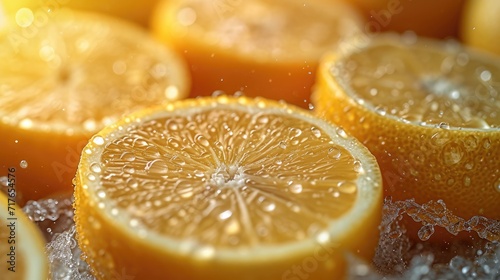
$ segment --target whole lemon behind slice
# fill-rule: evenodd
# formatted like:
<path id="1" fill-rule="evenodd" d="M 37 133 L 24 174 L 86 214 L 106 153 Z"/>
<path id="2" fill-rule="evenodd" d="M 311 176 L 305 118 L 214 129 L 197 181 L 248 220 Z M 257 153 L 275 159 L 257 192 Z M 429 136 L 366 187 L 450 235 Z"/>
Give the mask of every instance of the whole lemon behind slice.
<path id="1" fill-rule="evenodd" d="M 0 10 L 2 5 L 6 13 L 6 14 L 17 15 L 22 9 L 28 9 L 38 18 L 56 13 L 67 8 L 101 13 L 121 18 L 133 22 L 135 22 L 143 26 L 148 26 L 151 14 L 158 0 L 146 0 L 142 1 L 130 0 L 108 0 L 104 1 L 90 0 L 0 0 Z"/>
<path id="2" fill-rule="evenodd" d="M 361 18 L 354 9 L 340 2 L 330 3 L 323 1 L 278 0 L 274 1 L 255 0 L 241 1 L 167 0 L 160 2 L 153 15 L 151 27 L 155 36 L 165 43 L 174 47 L 188 62 L 193 82 L 191 96 L 210 95 L 215 91 L 221 90 L 229 94 L 240 91 L 247 96 L 259 96 L 276 100 L 284 100 L 292 104 L 307 108 L 319 59 L 325 51 L 340 44 L 347 38 L 360 32 Z"/>

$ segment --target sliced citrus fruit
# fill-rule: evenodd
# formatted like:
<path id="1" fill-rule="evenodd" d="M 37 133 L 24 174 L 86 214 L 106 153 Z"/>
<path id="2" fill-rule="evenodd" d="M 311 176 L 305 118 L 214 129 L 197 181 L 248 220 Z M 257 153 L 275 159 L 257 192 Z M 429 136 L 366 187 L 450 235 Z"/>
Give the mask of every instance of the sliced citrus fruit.
<path id="1" fill-rule="evenodd" d="M 318 80 L 318 89 L 312 97 L 318 113 L 344 128 L 368 147 L 378 160 L 384 180 L 385 194 L 399 200 L 414 198 L 419 203 L 441 199 L 454 214 L 466 219 L 478 214 L 493 219 L 500 219 L 500 141 L 500 102 L 498 97 L 500 70 L 500 61 L 494 57 L 484 56 L 467 49 L 455 42 L 446 43 L 418 38 L 414 36 L 380 35 L 364 43 L 353 43 L 351 51 L 331 54 L 323 60 Z"/>
<path id="2" fill-rule="evenodd" d="M 159 4 L 152 18 L 153 33 L 161 40 L 173 46 L 189 62 L 193 84 L 191 96 L 209 95 L 218 89 L 230 94 L 241 90 L 246 96 L 257 96 L 286 101 L 303 107 L 308 105 L 318 61 L 324 51 L 338 44 L 347 37 L 359 33 L 361 20 L 355 11 L 342 3 L 330 3 L 318 1 L 310 1 L 306 3 L 297 0 L 259 1 L 241 1 L 165 0 Z"/>
<path id="3" fill-rule="evenodd" d="M 89 11 L 97 12 L 121 18 L 138 23 L 144 26 L 148 25 L 152 11 L 159 0 L 145 0 L 141 1 L 129 0 L 109 0 L 105 1 L 91 0 L 0 0 L 0 6 L 2 6 L 7 14 L 14 14 L 14 15 L 23 9 L 29 9 L 32 13 L 38 17 L 42 17 L 56 13 L 67 8 Z"/>
<path id="4" fill-rule="evenodd" d="M 500 34 L 498 31 L 500 24 L 497 19 L 500 12 L 500 2 L 496 1 L 480 0 L 469 1 L 466 2 L 462 20 L 460 34 L 465 44 L 488 51 L 497 55 L 500 55 Z"/>
<path id="5" fill-rule="evenodd" d="M 3 65 L 0 69 L 0 133 L 0 167 L 5 169 L 10 166 L 18 167 L 18 178 L 19 202 L 43 197 L 53 192 L 71 188 L 81 150 L 90 136 L 125 113 L 165 101 L 178 99 L 187 95 L 189 86 L 187 69 L 179 57 L 164 46 L 152 40 L 146 32 L 125 22 L 99 15 L 67 11 L 55 14 L 44 24 L 39 26 L 34 22 L 26 27 L 9 26 L 9 30 L 0 40 L 0 59 Z M 22 19 L 19 24 L 26 25 Z"/>
<path id="6" fill-rule="evenodd" d="M 79 244 L 98 279 L 109 279 L 110 275 L 125 269 L 128 275 L 142 279 L 290 279 L 307 276 L 318 280 L 340 278 L 345 271 L 343 251 L 350 251 L 366 259 L 372 258 L 377 243 L 382 201 L 381 177 L 375 158 L 356 139 L 349 137 L 342 131 L 298 108 L 264 99 L 232 98 L 224 96 L 217 98 L 200 98 L 182 101 L 134 114 L 96 134 L 84 149 L 75 180 L 75 214 Z"/>
<path id="7" fill-rule="evenodd" d="M 0 241 L 0 257 L 2 273 L 2 279 L 7 280 L 44 280 L 48 279 L 48 260 L 45 254 L 45 242 L 40 231 L 32 221 L 23 213 L 21 208 L 15 203 L 15 182 L 17 178 L 15 172 L 9 174 L 8 180 L 13 187 L 9 187 L 9 196 L 0 191 Z"/>
<path id="8" fill-rule="evenodd" d="M 421 36 L 440 38 L 445 38 L 458 35 L 459 24 L 465 0 L 443 0 L 439 1 L 427 0 L 420 0 L 416 1 L 410 0 L 342 0 L 345 2 L 352 4 L 359 9 L 366 19 L 363 29 L 367 32 L 393 31 L 400 32 L 412 31 Z M 338 0 L 329 0 L 333 2 Z"/>

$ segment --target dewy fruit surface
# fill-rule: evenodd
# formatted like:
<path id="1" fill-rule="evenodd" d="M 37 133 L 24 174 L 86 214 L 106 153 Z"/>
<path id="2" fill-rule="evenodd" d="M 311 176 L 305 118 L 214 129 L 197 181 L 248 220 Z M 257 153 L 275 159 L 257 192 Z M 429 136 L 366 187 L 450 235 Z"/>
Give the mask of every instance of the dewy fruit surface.
<path id="1" fill-rule="evenodd" d="M 377 226 L 380 221 L 382 198 L 381 178 L 375 158 L 356 139 L 346 136 L 345 132 L 297 108 L 263 99 L 233 98 L 224 97 L 181 101 L 132 115 L 96 134 L 84 149 L 76 178 L 75 209 L 79 243 L 98 279 L 107 279 L 116 271 L 127 270 L 127 274 L 142 279 L 234 279 L 244 276 L 248 279 L 291 279 L 302 274 L 317 280 L 341 278 L 345 271 L 344 253 L 349 251 L 367 260 L 372 258 L 378 236 Z"/>
<path id="2" fill-rule="evenodd" d="M 20 20 L 17 25 L 11 26 L 0 40 L 0 111 L 0 167 L 5 169 L 11 166 L 18 167 L 18 188 L 19 202 L 40 198 L 57 191 L 72 189 L 71 180 L 74 176 L 81 150 L 92 134 L 120 118 L 122 114 L 148 106 L 185 97 L 190 89 L 186 67 L 177 55 L 151 39 L 144 31 L 128 23 L 104 16 L 79 12 L 59 11 L 51 16 L 45 25 L 40 26 Z"/>
<path id="3" fill-rule="evenodd" d="M 330 54 L 323 62 L 314 99 L 318 113 L 340 125 L 366 145 L 377 158 L 384 178 L 385 194 L 392 196 L 396 200 L 414 198 L 420 203 L 442 199 L 453 213 L 466 219 L 478 215 L 494 219 L 500 219 L 500 110 L 500 102 L 498 98 L 500 67 L 497 58 L 474 53 L 453 42 L 445 43 L 416 38 L 412 36 L 381 35 L 368 42 L 353 42 L 351 52 Z"/>
<path id="4" fill-rule="evenodd" d="M 160 3 L 153 16 L 152 25 L 153 33 L 161 40 L 173 46 L 188 61 L 193 79 L 192 96 L 209 95 L 218 89 L 230 94 L 241 91 L 247 96 L 259 96 L 278 100 L 282 99 L 299 106 L 307 107 L 319 59 L 325 51 L 336 46 L 345 39 L 360 32 L 361 19 L 355 10 L 342 3 L 330 3 L 322 1 L 268 1 L 214 1 L 192 0 L 186 1 L 168 0 Z"/>
<path id="5" fill-rule="evenodd" d="M 22 208 L 18 207 L 14 202 L 15 198 L 6 195 L 4 192 L 0 191 L 0 241 L 0 257 L 2 272 L 2 280 L 46 280 L 48 276 L 48 261 L 45 252 L 45 241 L 40 231 L 34 223 L 22 212 Z M 13 187 L 15 187 L 16 172 L 10 172 L 11 176 L 8 177 Z"/>

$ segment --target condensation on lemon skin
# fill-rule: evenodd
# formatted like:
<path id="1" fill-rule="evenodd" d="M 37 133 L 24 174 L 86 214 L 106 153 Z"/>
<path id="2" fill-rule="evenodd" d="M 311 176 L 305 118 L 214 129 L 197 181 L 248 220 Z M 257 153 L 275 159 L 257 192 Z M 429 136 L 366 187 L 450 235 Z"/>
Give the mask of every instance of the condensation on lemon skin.
<path id="1" fill-rule="evenodd" d="M 498 182 L 500 175 L 496 167 L 500 164 L 496 155 L 500 153 L 498 126 L 499 122 L 498 83 L 500 68 L 493 61 L 483 61 L 453 44 L 446 47 L 456 50 L 449 56 L 440 51 L 433 51 L 430 42 L 428 47 L 419 46 L 416 41 L 408 46 L 403 43 L 394 43 L 400 37 L 388 38 L 385 42 L 382 38 L 380 43 L 375 42 L 374 46 L 354 52 L 350 58 L 324 63 L 316 91 L 313 96 L 315 111 L 335 123 L 343 126 L 351 134 L 362 141 L 378 159 L 383 174 L 386 195 L 392 195 L 397 199 L 417 198 L 419 202 L 442 198 L 452 210 L 459 209 L 464 217 L 482 215 L 492 218 L 498 218 Z"/>
<path id="2" fill-rule="evenodd" d="M 97 200 L 114 200 L 117 204 L 106 210 L 115 214 L 126 212 L 131 218 L 131 227 L 149 229 L 174 237 L 191 236 L 200 242 L 225 247 L 243 246 L 247 244 L 273 244 L 305 239 L 323 232 L 331 219 L 341 215 L 350 208 L 357 194 L 356 178 L 365 172 L 358 161 L 345 149 L 331 142 L 330 137 L 319 128 L 297 119 L 291 120 L 269 113 L 253 114 L 223 109 L 218 111 L 212 110 L 181 117 L 174 116 L 145 122 L 140 126 L 132 125 L 125 128 L 126 134 L 110 142 L 97 134 L 90 140 L 96 147 L 103 150 L 100 162 L 90 162 L 88 170 L 81 174 L 91 181 L 99 180 L 102 187 L 96 189 Z M 199 252 L 201 257 L 211 255 L 208 247 Z M 343 130 L 338 130 L 339 137 L 348 137 Z M 221 227 L 214 227 L 212 220 L 217 220 Z M 131 200 L 135 201 L 133 207 L 129 207 Z"/>
<path id="3" fill-rule="evenodd" d="M 366 106 L 373 106 L 379 113 L 391 115 L 404 120 L 426 126 L 480 129 L 500 128 L 500 104 L 498 100 L 500 89 L 500 64 L 495 62 L 495 58 L 483 57 L 469 53 L 455 44 L 451 44 L 447 47 L 449 54 L 438 48 L 434 49 L 424 48 L 420 45 L 407 44 L 391 42 L 381 40 L 380 44 L 369 47 L 361 52 L 352 54 L 332 67 L 332 74 L 346 83 L 352 90 L 348 90 L 349 94 L 366 102 Z M 431 41 L 431 45 L 438 44 Z M 446 48 L 444 42 L 441 47 Z"/>

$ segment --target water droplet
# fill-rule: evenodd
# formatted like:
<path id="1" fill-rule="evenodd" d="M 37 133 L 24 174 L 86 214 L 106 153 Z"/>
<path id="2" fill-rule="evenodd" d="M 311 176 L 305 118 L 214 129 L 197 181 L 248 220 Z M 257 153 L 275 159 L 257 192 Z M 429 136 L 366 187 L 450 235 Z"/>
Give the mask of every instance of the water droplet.
<path id="1" fill-rule="evenodd" d="M 100 173 L 102 171 L 101 168 L 100 164 L 98 163 L 92 163 L 90 166 L 91 171 L 95 172 L 96 173 Z"/>
<path id="2" fill-rule="evenodd" d="M 378 108 L 375 110 L 379 115 L 384 116 L 387 114 L 387 110 L 384 108 Z"/>
<path id="3" fill-rule="evenodd" d="M 32 10 L 27 8 L 20 8 L 16 13 L 15 18 L 16 22 L 20 27 L 25 28 L 30 26 L 33 22 L 35 18 L 34 14 Z"/>
<path id="4" fill-rule="evenodd" d="M 287 148 L 287 146 L 286 142 L 282 141 L 280 141 L 279 146 L 280 148 L 285 149 Z"/>
<path id="5" fill-rule="evenodd" d="M 236 234 L 240 232 L 240 228 L 241 228 L 239 223 L 237 219 L 233 219 L 226 225 L 225 230 L 226 233 L 231 235 Z"/>
<path id="6" fill-rule="evenodd" d="M 462 159 L 464 155 L 464 152 L 461 146 L 455 143 L 451 143 L 447 145 L 446 145 L 444 149 L 443 153 L 445 164 L 449 165 L 453 165 L 459 163 Z"/>
<path id="7" fill-rule="evenodd" d="M 464 165 L 465 169 L 469 170 L 473 170 L 472 169 L 474 166 L 474 164 L 470 162 L 468 163 L 467 163 Z"/>
<path id="8" fill-rule="evenodd" d="M 169 100 L 175 100 L 179 98 L 180 93 L 178 87 L 174 85 L 169 85 L 171 86 L 166 87 L 165 92 L 165 97 Z"/>
<path id="9" fill-rule="evenodd" d="M 207 260 L 212 259 L 215 255 L 215 249 L 211 246 L 204 246 L 200 248 L 194 251 L 194 257 L 201 260 Z"/>
<path id="10" fill-rule="evenodd" d="M 168 167 L 164 161 L 160 159 L 154 159 L 156 160 L 149 161 L 146 165 L 144 170 L 151 174 L 157 174 L 164 175 L 168 173 Z"/>
<path id="11" fill-rule="evenodd" d="M 329 232 L 325 231 L 321 231 L 316 237 L 316 241 L 321 244 L 325 244 L 329 242 L 330 240 L 330 236 Z"/>
<path id="12" fill-rule="evenodd" d="M 263 207 L 264 211 L 268 212 L 272 212 L 273 211 L 277 208 L 276 207 L 275 203 L 266 201 L 264 202 L 263 203 Z"/>
<path id="13" fill-rule="evenodd" d="M 338 188 L 340 192 L 348 194 L 352 194 L 356 192 L 357 188 L 356 184 L 352 182 L 346 181 L 348 182 L 344 181 L 338 183 Z"/>
<path id="14" fill-rule="evenodd" d="M 301 193 L 303 191 L 303 187 L 302 184 L 294 184 L 289 187 L 290 192 L 297 194 Z"/>
<path id="15" fill-rule="evenodd" d="M 498 180 L 494 185 L 495 190 L 498 192 L 500 192 L 500 180 Z"/>
<path id="16" fill-rule="evenodd" d="M 21 120 L 19 124 L 20 127 L 24 129 L 30 129 L 33 125 L 33 121 L 31 119 L 27 118 L 26 118 L 22 120 Z"/>
<path id="17" fill-rule="evenodd" d="M 195 138 L 195 141 L 199 143 L 201 145 L 205 147 L 208 147 L 210 145 L 209 142 L 205 136 L 201 135 L 197 135 Z"/>
<path id="18" fill-rule="evenodd" d="M 337 135 L 338 135 L 343 138 L 345 139 L 349 137 L 348 136 L 344 129 L 339 127 L 335 129 L 337 130 L 336 131 Z"/>
<path id="19" fill-rule="evenodd" d="M 23 169 L 28 167 L 28 164 L 26 160 L 21 160 L 20 163 L 20 167 L 23 168 Z"/>
<path id="20" fill-rule="evenodd" d="M 437 128 L 446 129 L 450 129 L 450 125 L 449 124 L 445 122 L 442 122 L 438 124 L 437 127 Z"/>
<path id="21" fill-rule="evenodd" d="M 465 148 L 469 151 L 473 150 L 477 148 L 477 142 L 478 142 L 476 137 L 472 135 L 469 136 L 468 135 L 464 141 L 464 144 Z"/>
<path id="22" fill-rule="evenodd" d="M 283 163 L 282 160 L 277 160 L 276 163 L 277 165 L 281 165 Z"/>
<path id="23" fill-rule="evenodd" d="M 341 156 L 342 155 L 341 150 L 335 147 L 330 147 L 332 148 L 329 148 L 328 152 L 328 156 L 331 158 L 335 159 L 339 159 Z"/>
<path id="24" fill-rule="evenodd" d="M 360 161 L 356 160 L 355 162 L 354 160 L 354 171 L 360 174 L 364 174 L 365 171 Z"/>
<path id="25" fill-rule="evenodd" d="M 106 193 L 105 192 L 101 190 L 102 191 L 98 191 L 97 194 L 99 198 L 105 198 L 106 197 Z"/>
<path id="26" fill-rule="evenodd" d="M 129 225 L 132 227 L 137 227 L 139 225 L 139 221 L 136 219 L 132 219 L 129 221 Z"/>
<path id="27" fill-rule="evenodd" d="M 104 138 L 98 135 L 97 135 L 93 137 L 92 140 L 93 143 L 99 146 L 103 145 L 105 142 Z"/>
<path id="28" fill-rule="evenodd" d="M 180 25 L 185 26 L 190 26 L 195 23 L 197 18 L 197 14 L 195 10 L 189 7 L 185 7 L 181 9 L 180 9 L 177 14 L 177 19 Z"/>
<path id="29" fill-rule="evenodd" d="M 261 116 L 257 119 L 257 123 L 262 124 L 267 124 L 269 121 L 269 117 L 267 116 Z"/>
<path id="30" fill-rule="evenodd" d="M 227 210 L 219 214 L 219 219 L 221 220 L 225 220 L 231 217 L 233 213 L 231 212 L 233 211 Z"/>
<path id="31" fill-rule="evenodd" d="M 89 181 L 95 181 L 96 180 L 96 176 L 93 174 L 88 174 L 87 177 Z"/>
<path id="32" fill-rule="evenodd" d="M 464 179 L 464 185 L 466 186 L 470 186 L 471 184 L 471 178 L 467 176 L 465 176 Z"/>
<path id="33" fill-rule="evenodd" d="M 480 79 L 485 82 L 487 82 L 491 80 L 492 76 L 491 72 L 487 70 L 485 70 L 480 73 Z"/>
<path id="34" fill-rule="evenodd" d="M 179 126 L 177 122 L 174 120 L 169 120 L 166 125 L 168 129 L 172 131 L 176 131 L 179 130 Z"/>
<path id="35" fill-rule="evenodd" d="M 374 97 L 378 94 L 378 90 L 375 88 L 371 88 L 369 92 L 370 95 Z"/>
<path id="36" fill-rule="evenodd" d="M 491 147 L 491 143 L 490 139 L 485 139 L 483 143 L 483 147 L 486 149 L 489 149 Z"/>
<path id="37" fill-rule="evenodd" d="M 136 179 L 132 178 L 128 178 L 126 182 L 127 186 L 134 189 L 138 187 L 139 185 L 139 184 Z"/>
<path id="38" fill-rule="evenodd" d="M 123 165 L 122 171 L 125 173 L 130 174 L 134 174 L 135 172 L 135 168 L 131 166 L 127 165 L 125 165 L 124 167 Z"/>
<path id="39" fill-rule="evenodd" d="M 302 134 L 302 130 L 297 128 L 290 128 L 291 136 L 292 137 L 297 137 L 301 135 Z"/>
<path id="40" fill-rule="evenodd" d="M 320 138 L 321 136 L 321 132 L 318 128 L 314 127 L 313 128 L 312 126 L 311 131 L 316 138 Z"/>
<path id="41" fill-rule="evenodd" d="M 427 240 L 431 237 L 434 232 L 434 226 L 432 225 L 426 225 L 422 227 L 421 227 L 418 232 L 418 236 L 422 241 L 426 241 Z"/>

